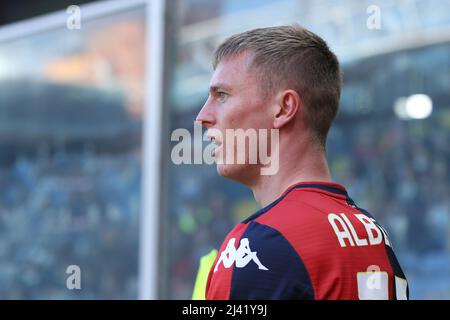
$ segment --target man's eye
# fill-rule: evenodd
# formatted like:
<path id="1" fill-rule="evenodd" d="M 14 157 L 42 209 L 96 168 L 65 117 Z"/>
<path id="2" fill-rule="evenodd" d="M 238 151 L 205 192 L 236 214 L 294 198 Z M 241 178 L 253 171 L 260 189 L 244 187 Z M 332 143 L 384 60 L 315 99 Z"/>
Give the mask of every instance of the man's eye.
<path id="1" fill-rule="evenodd" d="M 218 92 L 218 99 L 220 102 L 224 102 L 226 99 L 228 95 L 224 92 Z"/>

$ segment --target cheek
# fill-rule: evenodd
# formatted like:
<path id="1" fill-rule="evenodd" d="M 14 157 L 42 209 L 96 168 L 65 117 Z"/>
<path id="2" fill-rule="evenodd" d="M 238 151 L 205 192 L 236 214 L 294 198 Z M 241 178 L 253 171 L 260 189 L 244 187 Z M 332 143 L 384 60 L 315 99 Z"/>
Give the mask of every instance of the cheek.
<path id="1" fill-rule="evenodd" d="M 248 103 L 242 103 L 236 104 L 231 107 L 227 110 L 228 112 L 224 115 L 224 119 L 230 128 L 241 128 L 245 129 L 252 128 L 261 128 L 265 120 L 265 113 L 260 111 L 263 106 L 259 105 L 254 104 L 256 103 L 246 102 Z"/>
<path id="2" fill-rule="evenodd" d="M 240 106 L 236 104 L 231 104 L 224 106 L 224 109 L 222 110 L 221 117 L 221 125 L 225 128 L 238 128 L 242 126 L 242 121 L 245 117 L 245 108 Z"/>

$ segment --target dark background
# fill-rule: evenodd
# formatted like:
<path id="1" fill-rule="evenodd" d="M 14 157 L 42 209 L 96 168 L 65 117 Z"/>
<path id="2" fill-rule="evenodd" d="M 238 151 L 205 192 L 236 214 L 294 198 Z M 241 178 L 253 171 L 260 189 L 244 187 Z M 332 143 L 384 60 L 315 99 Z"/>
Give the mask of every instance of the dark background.
<path id="1" fill-rule="evenodd" d="M 40 0 L 36 1 L 32 0 L 0 0 L 0 25 L 3 25 L 18 21 L 35 17 L 46 14 L 66 8 L 71 5 L 80 5 L 97 1 L 93 0 Z"/>

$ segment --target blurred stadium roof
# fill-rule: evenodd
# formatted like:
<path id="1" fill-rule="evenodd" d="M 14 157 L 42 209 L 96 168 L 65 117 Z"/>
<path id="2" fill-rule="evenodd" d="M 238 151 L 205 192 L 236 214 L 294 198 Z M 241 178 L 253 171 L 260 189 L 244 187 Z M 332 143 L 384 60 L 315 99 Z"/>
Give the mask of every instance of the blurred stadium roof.
<path id="1" fill-rule="evenodd" d="M 132 118 L 128 113 L 125 107 L 124 97 L 120 92 L 79 86 L 19 79 L 4 81 L 0 81 L 0 141 L 3 148 L 19 148 L 34 149 L 39 142 L 44 142 L 50 145 L 64 144 L 75 147 L 87 142 L 96 146 L 99 150 L 113 152 L 133 147 L 141 142 L 141 121 Z"/>
<path id="2" fill-rule="evenodd" d="M 182 56 L 176 77 L 176 90 L 172 97 L 177 108 L 188 108 L 193 104 L 197 103 L 200 95 L 204 97 L 211 73 L 211 59 L 214 48 L 226 37 L 243 30 L 259 27 L 292 23 L 297 23 L 322 36 L 336 53 L 344 65 L 364 58 L 442 43 L 450 42 L 450 0 L 376 0 L 350 0 L 342 1 L 320 0 L 238 1 L 224 1 L 220 8 L 213 2 L 202 0 L 192 0 L 188 2 L 210 6 L 212 11 L 216 11 L 212 18 L 183 25 L 178 36 L 179 45 L 178 49 Z M 373 12 L 366 10 L 371 4 L 380 7 L 381 29 L 371 29 L 367 28 L 367 21 Z"/>

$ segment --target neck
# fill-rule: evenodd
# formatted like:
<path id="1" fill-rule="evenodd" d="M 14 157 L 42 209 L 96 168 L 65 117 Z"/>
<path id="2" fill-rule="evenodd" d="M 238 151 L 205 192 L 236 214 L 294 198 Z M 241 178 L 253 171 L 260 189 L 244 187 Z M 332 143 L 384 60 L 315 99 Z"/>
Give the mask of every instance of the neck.
<path id="1" fill-rule="evenodd" d="M 280 155 L 283 154 L 282 159 L 280 157 L 280 166 L 277 174 L 273 175 L 260 175 L 250 187 L 252 189 L 255 199 L 263 208 L 281 196 L 284 191 L 290 186 L 300 182 L 312 181 L 325 182 L 332 182 L 331 177 L 324 152 L 319 150 L 311 145 L 293 151 L 292 144 L 287 146 L 284 153 L 280 150 Z"/>

